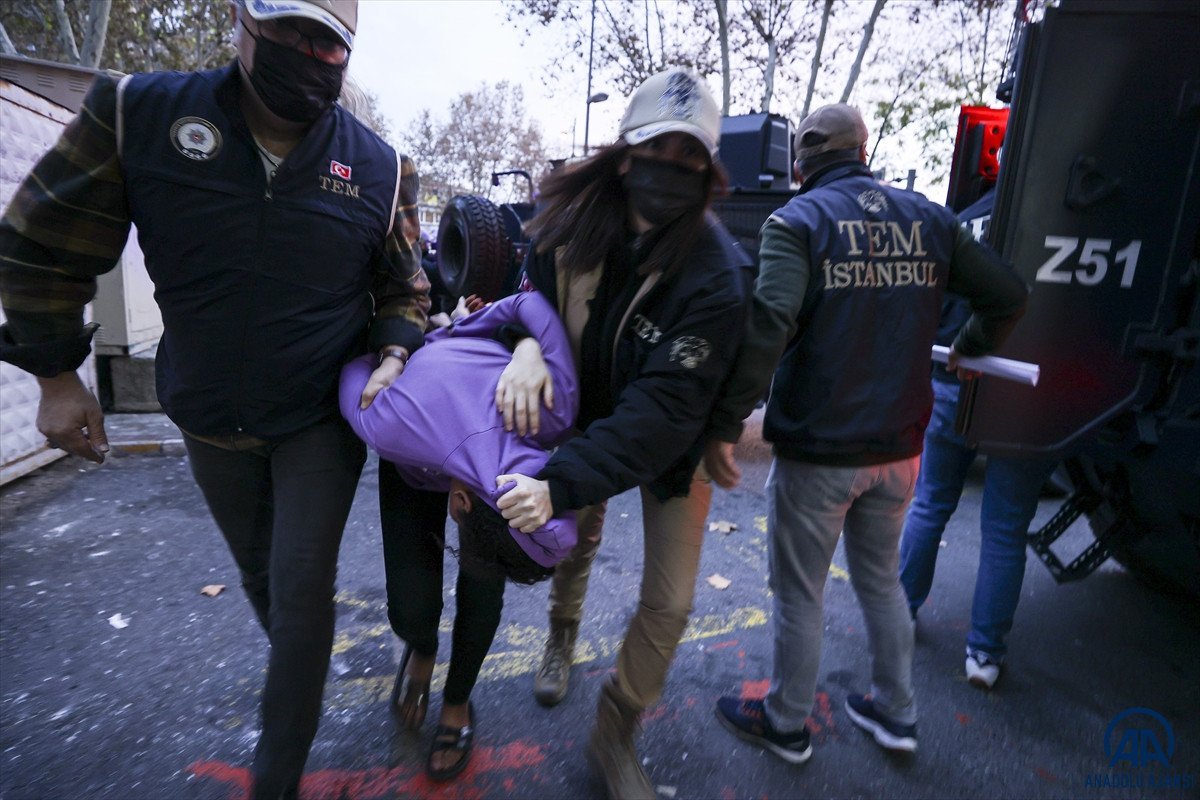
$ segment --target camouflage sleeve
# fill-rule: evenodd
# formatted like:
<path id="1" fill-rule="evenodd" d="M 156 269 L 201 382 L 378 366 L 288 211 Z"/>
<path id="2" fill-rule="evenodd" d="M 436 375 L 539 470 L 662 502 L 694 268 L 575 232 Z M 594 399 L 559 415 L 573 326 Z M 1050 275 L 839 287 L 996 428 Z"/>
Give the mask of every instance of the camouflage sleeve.
<path id="1" fill-rule="evenodd" d="M 412 353 L 422 344 L 430 306 L 430 284 L 421 266 L 419 239 L 420 230 L 417 207 L 419 180 L 415 165 L 407 156 L 400 156 L 399 196 L 396 206 L 394 224 L 377 259 L 373 291 L 376 315 L 371 331 L 370 346 L 376 351 L 387 345 L 402 345 Z"/>
<path id="2" fill-rule="evenodd" d="M 0 297 L 7 322 L 0 331 L 0 358 L 45 378 L 75 368 L 86 358 L 94 326 L 83 326 L 83 309 L 96 293 L 96 276 L 112 269 L 118 262 L 130 230 L 130 217 L 118 157 L 115 130 L 117 81 L 103 74 L 96 79 L 78 116 L 66 127 L 55 146 L 40 159 L 18 189 L 0 221 Z"/>

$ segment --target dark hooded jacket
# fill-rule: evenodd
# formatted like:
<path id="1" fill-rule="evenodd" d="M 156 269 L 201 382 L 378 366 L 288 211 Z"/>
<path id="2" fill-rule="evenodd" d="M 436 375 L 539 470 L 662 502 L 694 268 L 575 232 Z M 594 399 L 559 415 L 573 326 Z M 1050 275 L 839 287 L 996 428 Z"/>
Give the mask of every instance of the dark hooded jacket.
<path id="1" fill-rule="evenodd" d="M 592 274 L 570 275 L 556 265 L 555 252 L 538 253 L 536 244 L 529 249 L 523 286 L 541 292 L 564 314 L 566 297 L 585 283 L 592 294 L 577 353 L 581 393 L 578 427 L 584 432 L 560 447 L 537 477 L 548 482 L 555 512 L 595 504 L 635 486 L 646 485 L 659 500 L 686 495 L 703 451 L 703 436 L 710 411 L 735 356 L 743 332 L 753 265 L 752 259 L 717 219 L 709 214 L 707 225 L 684 268 L 668 278 L 657 272 L 643 274 L 638 268 L 650 251 L 653 241 L 635 242 Z"/>

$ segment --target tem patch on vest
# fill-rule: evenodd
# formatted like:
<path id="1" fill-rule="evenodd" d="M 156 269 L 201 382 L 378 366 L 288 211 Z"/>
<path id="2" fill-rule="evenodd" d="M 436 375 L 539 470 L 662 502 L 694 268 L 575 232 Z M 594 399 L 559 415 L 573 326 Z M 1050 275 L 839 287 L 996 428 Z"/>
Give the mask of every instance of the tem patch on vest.
<path id="1" fill-rule="evenodd" d="M 887 209 L 888 205 L 886 197 L 880 190 L 869 189 L 859 194 L 857 198 L 857 202 L 864 211 L 868 213 L 879 213 Z"/>
<path id="2" fill-rule="evenodd" d="M 690 336 L 680 336 L 672 342 L 669 353 L 669 361 L 677 362 L 686 369 L 695 369 L 705 362 L 711 354 L 711 344 L 703 338 Z"/>
<path id="3" fill-rule="evenodd" d="M 178 119 L 172 126 L 170 133 L 171 142 L 180 153 L 190 159 L 198 161 L 210 160 L 219 152 L 222 142 L 220 132 L 212 123 L 202 118 L 189 116 Z"/>

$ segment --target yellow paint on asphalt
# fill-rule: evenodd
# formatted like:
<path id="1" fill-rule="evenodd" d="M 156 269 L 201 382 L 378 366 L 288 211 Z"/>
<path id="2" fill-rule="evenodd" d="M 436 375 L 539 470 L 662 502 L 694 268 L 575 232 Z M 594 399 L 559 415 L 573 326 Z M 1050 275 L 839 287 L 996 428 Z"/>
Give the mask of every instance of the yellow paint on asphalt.
<path id="1" fill-rule="evenodd" d="M 332 656 L 340 655 L 367 640 L 384 636 L 390 636 L 391 629 L 389 624 L 382 624 L 363 629 L 338 633 L 332 646 Z"/>
<path id="2" fill-rule="evenodd" d="M 492 652 L 486 657 L 479 676 L 479 683 L 494 682 L 533 674 L 539 666 L 545 632 L 544 628 L 525 625 L 507 625 L 497 633 Z M 729 613 L 693 617 L 680 642 L 686 643 L 730 635 L 743 630 L 764 626 L 768 618 L 766 611 L 753 605 L 736 609 Z M 395 676 L 386 674 L 340 680 L 333 683 L 327 701 L 330 708 L 344 708 L 387 701 Z M 582 665 L 613 658 L 620 646 L 623 635 L 578 640 L 573 664 Z M 380 635 L 390 635 L 390 629 L 384 625 L 338 636 L 334 652 L 343 652 L 358 643 Z M 442 661 L 436 665 L 433 680 L 433 690 L 440 690 L 444 684 L 448 665 Z"/>
<path id="3" fill-rule="evenodd" d="M 767 613 L 763 609 L 751 606 L 737 609 L 726 615 L 708 615 L 692 618 L 680 642 L 690 642 L 729 634 L 741 630 L 764 626 L 767 622 Z"/>
<path id="4" fill-rule="evenodd" d="M 836 579 L 844 582 L 849 580 L 849 573 L 844 569 L 835 564 L 831 563 L 829 569 L 829 574 Z"/>
<path id="5" fill-rule="evenodd" d="M 760 533 L 767 533 L 768 530 L 767 525 L 767 516 L 756 516 L 754 521 L 755 529 Z"/>
<path id="6" fill-rule="evenodd" d="M 372 608 L 375 604 L 363 599 L 355 597 L 344 591 L 336 593 L 335 599 L 335 603 L 353 608 Z"/>

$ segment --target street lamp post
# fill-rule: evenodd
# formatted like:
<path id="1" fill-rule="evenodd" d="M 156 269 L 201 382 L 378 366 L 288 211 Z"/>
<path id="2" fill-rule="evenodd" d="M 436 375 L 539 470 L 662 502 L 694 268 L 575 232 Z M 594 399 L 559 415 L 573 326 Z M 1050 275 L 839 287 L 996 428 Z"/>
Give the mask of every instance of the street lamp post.
<path id="1" fill-rule="evenodd" d="M 589 148 L 590 107 L 593 103 L 608 100 L 608 95 L 603 92 L 592 94 L 592 82 L 594 47 L 594 36 L 596 9 L 596 0 L 591 1 L 591 13 L 589 47 L 589 56 L 587 86 L 587 98 L 585 110 L 585 129 L 583 151 L 584 158 L 588 155 Z"/>
<path id="2" fill-rule="evenodd" d="M 587 110 L 585 114 L 585 132 L 583 150 L 585 158 L 588 154 L 589 148 L 588 142 L 589 138 L 590 114 L 590 106 L 594 103 L 602 102 L 608 99 L 608 94 L 603 92 L 599 92 L 589 95 L 587 102 Z"/>

